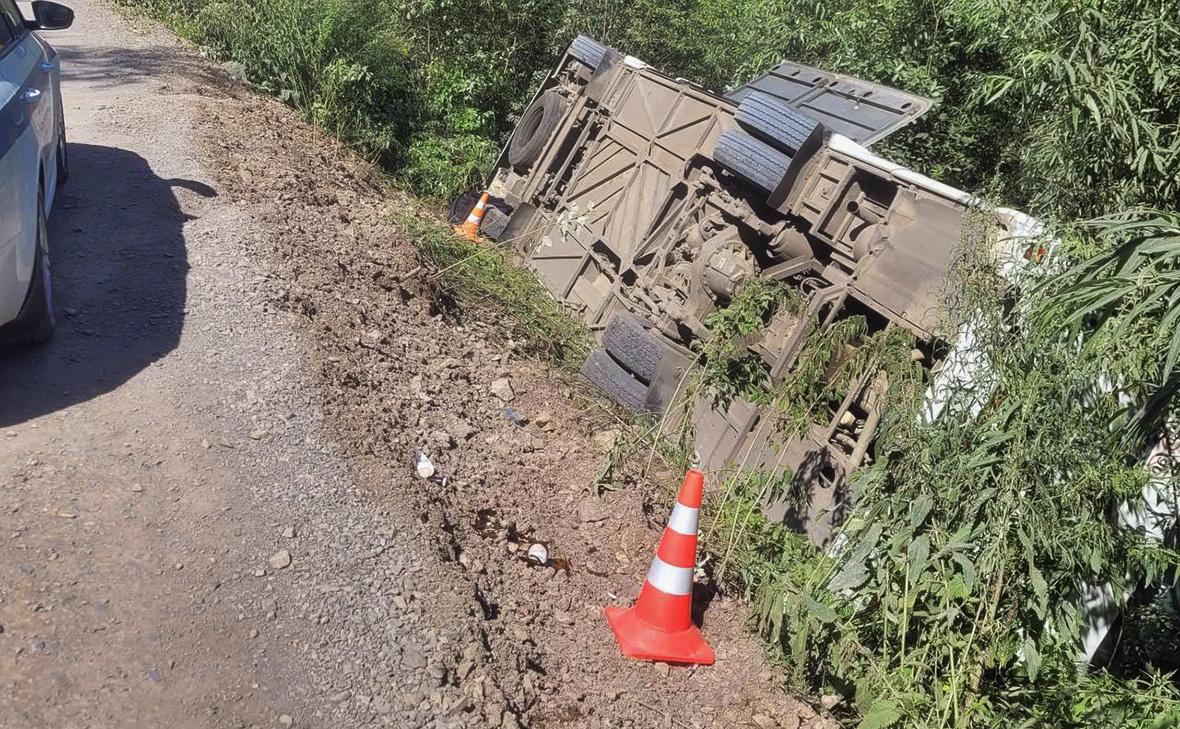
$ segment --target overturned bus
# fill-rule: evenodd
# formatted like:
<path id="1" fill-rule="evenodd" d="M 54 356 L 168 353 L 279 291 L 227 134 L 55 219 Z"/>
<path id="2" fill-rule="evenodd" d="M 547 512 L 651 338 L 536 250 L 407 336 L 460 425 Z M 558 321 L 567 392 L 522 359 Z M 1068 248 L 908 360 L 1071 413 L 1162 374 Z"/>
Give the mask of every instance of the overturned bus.
<path id="1" fill-rule="evenodd" d="M 965 193 L 874 155 L 865 147 L 915 120 L 931 107 L 930 100 L 865 81 L 786 62 L 723 97 L 581 36 L 576 39 L 528 106 L 487 185 L 494 200 L 481 232 L 516 249 L 551 293 L 578 313 L 595 333 L 597 344 L 582 372 L 620 404 L 637 411 L 668 412 L 684 397 L 685 374 L 697 358 L 692 346 L 709 335 L 706 321 L 748 281 L 761 276 L 792 286 L 806 302 L 802 315 L 777 317 L 747 347 L 763 359 L 772 381 L 788 377 L 808 335 L 854 315 L 864 317 L 870 333 L 900 326 L 913 335 L 913 359 L 932 371 L 940 366 L 939 298 L 952 253 L 960 240 L 972 199 Z M 873 439 L 880 420 L 881 379 L 869 373 L 850 384 L 838 406 L 818 409 L 804 428 L 782 443 L 771 419 L 740 398 L 722 410 L 703 398 L 675 411 L 688 410 L 699 459 L 705 468 L 789 469 L 794 479 L 790 492 L 806 496 L 765 505 L 769 514 L 823 544 L 839 517 L 847 474 L 873 459 Z M 1023 214 L 999 209 L 988 222 L 1002 238 L 1016 235 L 1031 223 Z"/>

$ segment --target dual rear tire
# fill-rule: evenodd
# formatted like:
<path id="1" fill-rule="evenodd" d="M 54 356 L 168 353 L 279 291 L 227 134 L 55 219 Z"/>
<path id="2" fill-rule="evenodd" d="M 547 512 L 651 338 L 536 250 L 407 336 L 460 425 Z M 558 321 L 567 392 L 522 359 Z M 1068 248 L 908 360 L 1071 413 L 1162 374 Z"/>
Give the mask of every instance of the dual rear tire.
<path id="1" fill-rule="evenodd" d="M 657 333 L 648 329 L 641 318 L 633 314 L 624 312 L 616 315 L 604 331 L 600 347 L 591 352 L 582 369 L 582 374 L 619 404 L 632 411 L 659 413 L 668 405 L 676 384 L 676 367 L 686 364 Z"/>
<path id="2" fill-rule="evenodd" d="M 780 100 L 758 90 L 747 95 L 740 103 L 735 116 L 740 128 L 729 129 L 719 137 L 714 152 L 714 159 L 721 165 L 767 195 L 774 194 L 788 175 L 795 174 L 822 143 L 824 128 L 819 122 L 796 110 Z"/>

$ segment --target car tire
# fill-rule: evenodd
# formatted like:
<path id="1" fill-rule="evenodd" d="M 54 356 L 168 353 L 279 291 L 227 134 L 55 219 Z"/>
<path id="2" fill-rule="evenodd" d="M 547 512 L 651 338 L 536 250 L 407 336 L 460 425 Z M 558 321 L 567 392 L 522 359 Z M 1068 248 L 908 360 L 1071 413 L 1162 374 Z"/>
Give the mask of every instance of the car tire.
<path id="1" fill-rule="evenodd" d="M 611 356 L 642 381 L 649 384 L 653 381 L 658 367 L 666 352 L 657 335 L 653 334 L 644 327 L 642 319 L 630 313 L 623 313 L 615 316 L 603 333 L 602 346 Z"/>
<path id="2" fill-rule="evenodd" d="M 522 172 L 527 171 L 539 158 L 546 144 L 563 117 L 567 106 L 566 99 L 557 91 L 549 90 L 542 93 L 524 113 L 509 146 L 508 159 L 511 166 Z"/>
<path id="3" fill-rule="evenodd" d="M 804 148 L 812 137 L 822 130 L 822 125 L 817 121 L 801 113 L 773 97 L 760 91 L 753 91 L 742 100 L 738 108 L 736 116 L 737 121 L 754 135 L 777 147 L 785 149 L 794 155 Z"/>
<path id="4" fill-rule="evenodd" d="M 30 323 L 22 335 L 16 336 L 10 343 L 18 345 L 35 345 L 45 343 L 52 338 L 56 328 L 56 320 L 53 305 L 51 269 L 49 255 L 47 224 L 44 208 L 44 197 L 43 192 L 38 198 L 37 245 L 35 252 L 33 277 L 29 297 L 21 314 L 27 315 L 26 321 Z"/>
<path id="5" fill-rule="evenodd" d="M 791 161 L 789 156 L 742 131 L 731 129 L 723 133 L 718 139 L 714 152 L 714 160 L 739 177 L 768 194 L 773 193 L 787 174 Z"/>
<path id="6" fill-rule="evenodd" d="M 69 180 L 69 170 L 68 149 L 65 125 L 63 121 L 60 125 L 59 129 L 56 154 L 56 166 L 57 170 L 56 183 L 59 186 L 63 185 Z"/>
<path id="7" fill-rule="evenodd" d="M 644 409 L 648 387 L 634 377 L 603 349 L 595 349 L 588 357 L 581 370 L 583 375 L 592 383 L 602 390 L 616 402 L 630 410 L 637 412 Z"/>
<path id="8" fill-rule="evenodd" d="M 607 50 L 606 46 L 585 35 L 580 35 L 571 42 L 568 51 L 569 55 L 575 58 L 588 66 L 593 70 L 600 65 Z"/>

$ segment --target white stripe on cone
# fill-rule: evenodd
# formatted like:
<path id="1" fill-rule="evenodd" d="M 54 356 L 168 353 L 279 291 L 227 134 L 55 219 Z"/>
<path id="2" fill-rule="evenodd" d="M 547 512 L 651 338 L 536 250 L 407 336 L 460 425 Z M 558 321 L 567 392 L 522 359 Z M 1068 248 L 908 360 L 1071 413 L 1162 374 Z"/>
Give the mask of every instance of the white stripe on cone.
<path id="1" fill-rule="evenodd" d="M 481 221 L 483 212 L 486 208 L 486 203 L 479 201 L 477 204 L 469 214 L 467 221 L 469 223 L 477 223 Z"/>
<path id="2" fill-rule="evenodd" d="M 691 595 L 693 576 L 693 567 L 676 567 L 665 562 L 657 556 L 653 560 L 646 579 L 654 587 L 662 592 L 672 595 Z"/>
<path id="3" fill-rule="evenodd" d="M 686 506 L 677 502 L 667 524 L 668 528 L 682 535 L 689 536 L 695 535 L 697 531 L 699 509 Z"/>

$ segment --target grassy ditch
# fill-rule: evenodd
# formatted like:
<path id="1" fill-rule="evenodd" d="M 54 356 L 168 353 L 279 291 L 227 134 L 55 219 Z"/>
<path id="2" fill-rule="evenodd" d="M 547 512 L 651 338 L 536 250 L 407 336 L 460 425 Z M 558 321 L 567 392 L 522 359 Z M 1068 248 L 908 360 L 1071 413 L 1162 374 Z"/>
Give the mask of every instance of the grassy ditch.
<path id="1" fill-rule="evenodd" d="M 434 270 L 429 275 L 438 281 L 443 293 L 458 303 L 464 311 L 498 322 L 526 345 L 527 351 L 568 371 L 577 372 L 589 351 L 590 339 L 587 328 L 548 293 L 531 272 L 520 267 L 502 250 L 494 245 L 473 243 L 454 234 L 448 225 L 409 214 L 399 214 L 396 221 L 416 243 L 423 257 Z"/>

